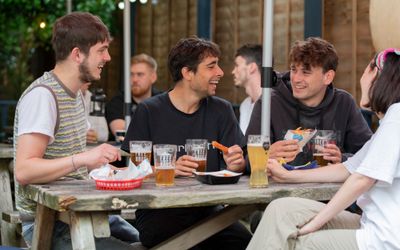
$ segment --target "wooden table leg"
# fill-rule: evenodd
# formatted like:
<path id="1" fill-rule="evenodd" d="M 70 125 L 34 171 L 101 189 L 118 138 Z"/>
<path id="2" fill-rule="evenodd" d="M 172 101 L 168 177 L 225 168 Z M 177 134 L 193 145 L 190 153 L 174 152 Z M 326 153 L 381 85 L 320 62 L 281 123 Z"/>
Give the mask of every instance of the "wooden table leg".
<path id="1" fill-rule="evenodd" d="M 258 208 L 258 204 L 250 204 L 252 205 L 229 206 L 215 214 L 199 222 L 178 234 L 163 242 L 151 249 L 159 249 L 157 250 L 166 249 L 164 250 L 173 249 L 187 249 L 192 247 L 213 235 L 220 231 L 247 215 L 254 211 Z"/>
<path id="2" fill-rule="evenodd" d="M 30 249 L 37 250 L 44 250 L 51 249 L 52 238 L 55 219 L 56 211 L 42 205 L 38 203 L 37 206 L 35 222 L 33 235 L 32 242 L 32 248 Z"/>
<path id="3" fill-rule="evenodd" d="M 1 186 L 0 195 L 1 202 L 0 205 L 0 211 L 13 211 L 12 190 L 11 191 L 10 175 L 8 167 L 9 165 L 10 160 L 0 159 L 0 184 L 1 182 L 0 188 Z"/>
<path id="4" fill-rule="evenodd" d="M 73 249 L 87 250 L 91 250 L 96 249 L 95 246 L 91 214 L 87 212 L 76 212 L 70 211 L 70 224 L 71 238 Z"/>
<path id="5" fill-rule="evenodd" d="M 0 216 L 2 212 L 11 212 L 14 210 L 13 203 L 11 186 L 11 182 L 10 178 L 11 178 L 8 167 L 11 159 L 0 159 Z M 17 232 L 17 227 L 15 224 L 11 224 L 1 220 L 0 226 L 1 234 L 1 241 L 2 245 L 9 246 L 18 246 Z"/>
<path id="6" fill-rule="evenodd" d="M 94 233 L 93 233 L 95 237 L 100 238 L 106 238 L 111 236 L 110 226 L 109 221 L 109 217 L 107 213 L 101 212 L 92 212 L 91 215 L 93 230 Z"/>

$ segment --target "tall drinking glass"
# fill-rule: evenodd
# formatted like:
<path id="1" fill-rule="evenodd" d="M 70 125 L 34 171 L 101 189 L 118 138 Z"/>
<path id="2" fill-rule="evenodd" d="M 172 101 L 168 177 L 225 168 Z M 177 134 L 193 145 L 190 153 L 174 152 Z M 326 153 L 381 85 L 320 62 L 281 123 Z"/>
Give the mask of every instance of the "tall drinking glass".
<path id="1" fill-rule="evenodd" d="M 156 186 L 174 186 L 175 169 L 177 149 L 177 145 L 165 144 L 157 144 L 153 146 L 154 160 L 156 176 Z"/>
<path id="2" fill-rule="evenodd" d="M 150 162 L 151 162 L 152 150 L 152 141 L 131 141 L 129 142 L 130 148 L 130 158 L 133 163 L 137 166 L 145 159 L 146 159 Z"/>
<path id="3" fill-rule="evenodd" d="M 248 138 L 247 147 L 251 170 L 250 181 L 250 186 L 255 188 L 264 187 L 268 186 L 268 179 L 266 171 L 266 165 L 269 155 L 269 151 L 270 141 L 268 136 L 264 135 L 249 135 Z"/>
<path id="4" fill-rule="evenodd" d="M 198 172 L 205 172 L 206 170 L 207 161 L 208 141 L 205 139 L 188 139 L 187 138 L 185 147 L 188 155 L 194 157 L 196 162 L 200 166 L 195 170 Z"/>
<path id="5" fill-rule="evenodd" d="M 337 135 L 338 135 L 335 131 L 331 130 L 318 130 L 315 136 L 312 141 L 313 155 L 314 160 L 316 160 L 318 165 L 321 166 L 327 166 L 329 162 L 329 161 L 324 159 L 325 154 L 326 155 L 323 151 L 327 143 L 328 144 L 337 144 Z"/>

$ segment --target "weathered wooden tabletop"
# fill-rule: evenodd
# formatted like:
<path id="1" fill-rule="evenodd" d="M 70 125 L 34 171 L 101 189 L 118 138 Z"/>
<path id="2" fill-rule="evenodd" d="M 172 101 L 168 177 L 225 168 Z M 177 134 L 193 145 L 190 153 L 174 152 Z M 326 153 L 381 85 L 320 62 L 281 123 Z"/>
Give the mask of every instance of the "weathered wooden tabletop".
<path id="1" fill-rule="evenodd" d="M 246 176 L 242 176 L 237 184 L 221 185 L 211 185 L 203 184 L 193 178 L 176 178 L 176 185 L 172 187 L 163 188 L 155 186 L 154 179 L 145 180 L 140 188 L 126 191 L 114 191 L 96 190 L 94 180 L 78 181 L 74 180 L 68 181 L 59 181 L 43 185 L 29 185 L 28 190 L 30 198 L 45 206 L 58 211 L 72 210 L 75 211 L 91 211 L 120 210 L 126 208 L 162 208 L 203 206 L 221 204 L 241 205 L 246 204 L 268 203 L 277 198 L 291 196 L 307 198 L 315 200 L 329 200 L 338 189 L 341 184 L 335 183 L 326 183 L 284 184 L 272 183 L 266 188 L 249 188 L 249 178 Z"/>

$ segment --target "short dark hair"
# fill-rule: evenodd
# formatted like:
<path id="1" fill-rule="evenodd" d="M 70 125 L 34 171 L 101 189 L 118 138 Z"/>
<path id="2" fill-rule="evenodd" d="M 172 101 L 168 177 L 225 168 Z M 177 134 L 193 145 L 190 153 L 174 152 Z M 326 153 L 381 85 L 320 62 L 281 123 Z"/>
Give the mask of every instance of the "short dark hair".
<path id="1" fill-rule="evenodd" d="M 235 57 L 241 56 L 245 59 L 247 64 L 255 62 L 257 66 L 260 73 L 262 72 L 262 46 L 258 44 L 245 44 L 236 51 Z"/>
<path id="2" fill-rule="evenodd" d="M 336 51 L 333 45 L 325 40 L 320 38 L 315 37 L 311 37 L 303 41 L 296 41 L 292 48 L 290 52 L 289 59 L 290 63 L 298 64 L 302 64 L 305 68 L 310 69 L 312 65 L 312 67 L 322 67 L 324 73 L 330 70 L 336 71 L 338 64 L 338 56 Z"/>
<path id="3" fill-rule="evenodd" d="M 187 67 L 190 71 L 197 72 L 197 68 L 199 64 L 205 57 L 209 56 L 220 57 L 220 50 L 218 45 L 210 41 L 206 40 L 196 37 L 186 38 L 180 39 L 176 45 L 170 50 L 168 58 L 168 67 L 171 74 L 172 78 L 175 83 L 183 79 L 182 73 L 181 72 L 182 68 Z"/>
<path id="4" fill-rule="evenodd" d="M 56 20 L 53 29 L 52 45 L 55 52 L 56 62 L 65 60 L 74 48 L 78 47 L 83 53 L 88 54 L 91 47 L 99 42 L 110 41 L 111 39 L 108 29 L 104 24 L 99 17 L 86 12 L 73 12 Z"/>
<path id="5" fill-rule="evenodd" d="M 373 84 L 369 91 L 370 105 L 372 111 L 381 113 L 385 114 L 390 106 L 391 105 L 400 102 L 400 56 L 392 52 L 387 54 L 384 65 L 377 78 Z"/>

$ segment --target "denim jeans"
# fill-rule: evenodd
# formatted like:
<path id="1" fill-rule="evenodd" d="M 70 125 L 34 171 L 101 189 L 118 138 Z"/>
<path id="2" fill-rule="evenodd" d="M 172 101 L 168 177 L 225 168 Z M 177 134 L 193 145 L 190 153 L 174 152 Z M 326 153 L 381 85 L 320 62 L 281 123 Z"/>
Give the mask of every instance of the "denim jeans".
<path id="1" fill-rule="evenodd" d="M 139 241 L 139 232 L 131 225 L 126 221 L 119 216 L 115 215 L 111 215 L 109 218 L 111 237 L 107 238 L 95 238 L 96 249 L 131 249 L 131 246 L 129 244 Z M 54 227 L 53 231 L 52 244 L 52 249 L 63 250 L 68 250 L 72 249 L 72 244 L 70 234 L 69 225 L 66 224 L 60 221 L 56 221 Z M 34 223 L 31 222 L 27 223 L 22 223 L 22 234 L 28 246 L 30 247 L 32 242 Z"/>

